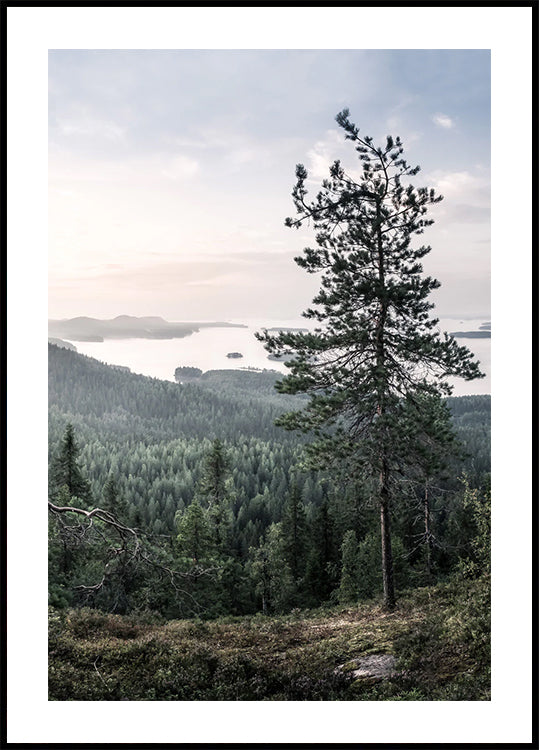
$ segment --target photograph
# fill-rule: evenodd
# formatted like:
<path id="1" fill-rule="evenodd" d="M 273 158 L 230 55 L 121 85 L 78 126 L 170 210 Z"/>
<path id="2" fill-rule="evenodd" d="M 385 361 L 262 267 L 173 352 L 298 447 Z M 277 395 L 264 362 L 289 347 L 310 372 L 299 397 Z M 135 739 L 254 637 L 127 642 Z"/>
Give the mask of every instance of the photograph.
<path id="1" fill-rule="evenodd" d="M 488 700 L 490 696 L 490 54 L 488 50 L 50 50 L 49 55 L 49 528 L 50 700 Z"/>
<path id="2" fill-rule="evenodd" d="M 537 7 L 521 6 L 242 7 L 2 7 L 6 23 L 7 173 L 7 323 L 6 687 L 0 743 L 156 746 L 419 746 L 533 742 L 533 617 L 532 390 L 533 180 L 532 33 Z"/>

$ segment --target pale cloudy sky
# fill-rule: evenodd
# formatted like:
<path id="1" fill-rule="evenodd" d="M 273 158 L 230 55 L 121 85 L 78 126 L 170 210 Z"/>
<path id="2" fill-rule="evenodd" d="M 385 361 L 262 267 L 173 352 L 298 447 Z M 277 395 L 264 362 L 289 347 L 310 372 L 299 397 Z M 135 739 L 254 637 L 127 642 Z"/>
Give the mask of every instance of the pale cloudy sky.
<path id="1" fill-rule="evenodd" d="M 49 51 L 49 317 L 137 315 L 161 315 L 169 320 L 297 317 L 309 303 L 319 283 L 295 265 L 292 258 L 315 240 L 307 228 L 298 232 L 284 227 L 284 218 L 294 213 L 290 195 L 296 162 L 304 163 L 311 175 L 313 193 L 335 157 L 351 168 L 357 163 L 352 146 L 346 143 L 333 117 L 346 106 L 363 133 L 383 139 L 386 134 L 401 135 L 409 163 L 423 167 L 416 183 L 434 187 L 446 197 L 431 213 L 436 222 L 420 240 L 433 245 L 424 267 L 443 283 L 435 298 L 439 315 L 488 316 L 490 309 L 490 54 L 488 50 L 73 50 Z"/>

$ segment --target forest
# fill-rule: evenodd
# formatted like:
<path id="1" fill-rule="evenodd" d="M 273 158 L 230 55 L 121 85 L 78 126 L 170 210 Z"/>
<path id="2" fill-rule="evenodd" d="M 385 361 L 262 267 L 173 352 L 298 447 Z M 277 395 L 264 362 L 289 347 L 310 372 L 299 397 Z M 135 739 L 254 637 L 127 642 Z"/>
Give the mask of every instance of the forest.
<path id="1" fill-rule="evenodd" d="M 198 673 L 201 648 L 211 662 L 211 643 L 225 631 L 235 649 L 239 640 L 229 618 L 234 616 L 252 635 L 250 660 L 266 660 L 267 626 L 294 643 L 309 617 L 326 617 L 350 605 L 372 608 L 380 593 L 379 530 L 375 504 L 357 480 L 306 469 L 303 457 L 305 438 L 274 427 L 275 419 L 294 402 L 305 400 L 275 392 L 276 372 L 212 371 L 192 383 L 180 385 L 121 371 L 78 353 L 49 344 L 50 501 L 55 504 L 109 511 L 126 526 L 136 528 L 143 552 L 135 555 L 133 543 L 98 519 L 92 528 L 77 515 L 49 513 L 49 606 L 51 622 L 51 698 L 59 700 L 114 700 L 127 694 L 134 699 L 189 699 L 238 699 L 222 685 L 211 688 Z M 462 451 L 449 472 L 429 488 L 432 539 L 424 540 L 424 487 L 410 487 L 393 525 L 397 587 L 405 601 L 411 592 L 443 591 L 443 602 L 458 602 L 462 587 L 454 588 L 455 576 L 475 588 L 489 571 L 490 396 L 470 396 L 447 399 Z M 193 623 L 194 630 L 182 629 L 182 639 L 188 638 L 198 666 L 179 688 L 156 691 L 155 670 L 176 657 L 166 648 L 145 676 L 145 688 L 134 688 L 133 676 L 118 676 L 119 686 L 105 688 L 92 667 L 95 658 L 82 657 L 75 644 L 93 642 L 98 632 L 106 637 L 97 650 L 105 662 L 141 634 L 172 621 Z M 279 678 L 270 699 L 355 699 L 332 676 L 327 685 L 298 689 L 296 673 Z M 252 677 L 239 693 L 241 699 L 257 699 Z M 395 699 L 390 692 L 373 692 L 373 686 L 361 699 Z M 423 700 L 416 687 L 400 687 L 397 694 Z M 401 641 L 409 623 L 406 618 L 395 629 Z M 251 617 L 265 617 L 269 625 L 248 625 Z M 223 681 L 231 679 L 224 665 Z M 475 597 L 486 596 L 481 586 Z M 259 685 L 260 699 L 268 699 Z"/>
<path id="2" fill-rule="evenodd" d="M 66 539 L 66 518 L 51 518 L 51 605 L 93 606 L 119 614 L 150 608 L 169 618 L 195 615 L 209 617 L 225 613 L 284 612 L 298 606 L 317 606 L 325 602 L 353 601 L 357 591 L 364 599 L 374 596 L 379 589 L 377 513 L 366 491 L 362 492 L 357 480 L 309 470 L 302 465 L 303 438 L 278 429 L 273 423 L 295 397 L 274 393 L 277 372 L 211 371 L 194 384 L 179 385 L 117 370 L 86 356 L 49 344 L 50 453 L 50 498 L 58 504 L 69 487 L 68 503 L 109 510 L 128 526 L 137 526 L 149 547 L 158 546 L 157 559 L 173 560 L 186 573 L 194 562 L 220 563 L 218 572 L 192 580 L 183 596 L 166 576 L 150 570 L 135 560 L 124 569 L 120 560 L 99 589 L 93 589 L 108 563 L 110 539 L 83 537 L 75 519 L 70 539 Z M 461 564 L 473 564 L 477 524 L 474 513 L 483 511 L 488 501 L 490 412 L 490 396 L 467 396 L 447 400 L 462 447 L 457 474 L 449 471 L 427 490 L 431 494 L 432 540 L 422 540 L 424 519 L 421 512 L 425 487 L 405 487 L 406 500 L 395 519 L 396 566 L 399 588 L 442 580 Z M 196 534 L 201 534 L 200 549 L 194 549 Z M 71 454 L 67 435 L 72 430 Z"/>

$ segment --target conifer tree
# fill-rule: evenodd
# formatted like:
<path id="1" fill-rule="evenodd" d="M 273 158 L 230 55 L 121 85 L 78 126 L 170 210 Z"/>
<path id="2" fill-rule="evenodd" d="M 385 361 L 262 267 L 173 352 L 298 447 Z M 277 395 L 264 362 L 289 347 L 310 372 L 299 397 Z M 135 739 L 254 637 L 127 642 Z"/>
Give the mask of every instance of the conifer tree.
<path id="1" fill-rule="evenodd" d="M 124 519 L 127 515 L 127 504 L 120 492 L 119 486 L 114 474 L 110 473 L 103 488 L 103 500 L 102 505 L 103 509 L 112 512 L 117 518 Z"/>
<path id="2" fill-rule="evenodd" d="M 207 498 L 208 505 L 218 505 L 225 497 L 227 493 L 227 479 L 229 475 L 230 463 L 223 444 L 221 440 L 215 439 L 212 443 L 211 448 L 205 459 L 204 471 L 200 486 L 200 494 Z"/>
<path id="3" fill-rule="evenodd" d="M 65 432 L 58 453 L 51 463 L 50 477 L 51 483 L 57 493 L 62 487 L 66 486 L 70 498 L 76 497 L 82 500 L 90 500 L 91 496 L 91 487 L 89 481 L 84 477 L 78 461 L 80 449 L 75 438 L 73 425 L 70 422 L 66 427 Z"/>
<path id="4" fill-rule="evenodd" d="M 208 508 L 208 519 L 213 528 L 215 544 L 222 554 L 227 554 L 231 552 L 232 542 L 232 512 L 231 508 L 232 496 L 232 486 L 230 478 L 230 460 L 220 439 L 215 439 L 208 454 L 205 458 L 203 474 L 197 489 L 196 496 L 202 504 Z"/>
<path id="5" fill-rule="evenodd" d="M 349 603 L 357 600 L 358 596 L 358 547 L 356 535 L 352 529 L 345 533 L 341 547 L 342 561 L 340 584 L 338 591 L 339 603 Z"/>
<path id="6" fill-rule="evenodd" d="M 430 582 L 433 571 L 433 552 L 438 543 L 433 522 L 432 506 L 433 480 L 449 467 L 451 460 L 462 455 L 461 446 L 455 435 L 451 421 L 451 415 L 447 404 L 437 397 L 430 395 L 422 398 L 421 408 L 413 411 L 412 418 L 415 423 L 414 427 L 409 433 L 412 439 L 406 462 L 406 475 L 413 483 L 417 499 L 416 506 L 417 514 L 414 520 L 421 520 L 423 529 L 421 533 L 415 536 L 417 547 L 422 546 L 424 554 L 426 580 Z"/>
<path id="7" fill-rule="evenodd" d="M 327 600 L 338 581 L 338 556 L 339 550 L 336 542 L 334 524 L 327 495 L 324 495 L 321 505 L 315 509 L 310 526 L 310 547 L 307 558 L 305 578 L 307 588 L 315 605 Z"/>
<path id="8" fill-rule="evenodd" d="M 423 274 L 421 260 L 432 248 L 413 244 L 412 240 L 434 222 L 424 217 L 430 205 L 442 200 L 433 190 L 404 183 L 419 173 L 419 167 L 410 167 L 404 158 L 402 140 L 388 136 L 384 146 L 376 146 L 370 136 L 361 136 L 345 109 L 335 117 L 358 154 L 361 168 L 360 177 L 346 173 L 339 160 L 334 162 L 315 199 L 307 200 L 307 171 L 301 163 L 296 168 L 297 181 L 292 194 L 298 217 L 286 219 L 286 226 L 298 228 L 311 223 L 316 233 L 316 248 L 306 248 L 295 262 L 309 273 L 321 273 L 321 288 L 304 316 L 321 324 L 311 332 L 283 331 L 276 335 L 263 331 L 258 337 L 273 355 L 295 355 L 286 363 L 291 372 L 277 385 L 280 393 L 308 393 L 311 399 L 305 409 L 282 416 L 278 422 L 283 427 L 313 433 L 316 439 L 307 451 L 315 466 L 325 466 L 335 461 L 346 464 L 348 472 L 363 474 L 372 485 L 380 510 L 383 591 L 386 608 L 394 608 L 395 602 L 389 507 L 395 500 L 395 479 L 414 448 L 416 425 L 414 414 L 420 418 L 423 398 L 450 395 L 447 376 L 459 376 L 469 380 L 482 376 L 468 348 L 459 346 L 454 338 L 437 330 L 438 319 L 429 317 L 433 305 L 427 298 L 440 282 Z"/>
<path id="9" fill-rule="evenodd" d="M 279 522 L 269 525 L 264 539 L 258 548 L 251 548 L 252 561 L 250 568 L 251 576 L 255 585 L 255 592 L 260 596 L 263 614 L 283 611 L 290 607 L 294 584 L 290 569 L 284 558 L 284 542 L 282 532 L 282 526 Z"/>
<path id="10" fill-rule="evenodd" d="M 212 555 L 214 548 L 210 524 L 207 511 L 202 508 L 196 498 L 188 507 L 185 513 L 177 517 L 177 542 L 180 553 L 186 558 L 190 560 L 192 564 L 197 565 Z"/>
<path id="11" fill-rule="evenodd" d="M 307 543 L 307 521 L 301 492 L 295 480 L 291 486 L 284 512 L 282 522 L 282 529 L 284 544 L 285 558 L 290 568 L 294 582 L 299 585 L 300 580 L 304 574 L 305 570 Z"/>

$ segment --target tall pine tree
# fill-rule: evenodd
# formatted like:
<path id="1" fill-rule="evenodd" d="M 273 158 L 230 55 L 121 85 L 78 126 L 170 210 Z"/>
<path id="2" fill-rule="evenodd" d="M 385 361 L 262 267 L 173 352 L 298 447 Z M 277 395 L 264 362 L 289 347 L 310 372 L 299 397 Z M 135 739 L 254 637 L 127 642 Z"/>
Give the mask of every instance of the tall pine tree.
<path id="1" fill-rule="evenodd" d="M 304 316 L 321 324 L 312 332 L 258 333 L 270 353 L 277 355 L 295 355 L 288 363 L 290 372 L 277 387 L 283 393 L 309 393 L 310 400 L 306 408 L 283 416 L 278 423 L 287 428 L 314 433 L 316 440 L 309 448 L 309 454 L 318 467 L 336 460 L 363 474 L 372 486 L 380 511 L 383 591 L 386 608 L 394 608 L 395 602 L 390 522 L 391 503 L 396 501 L 395 479 L 414 448 L 416 426 L 415 413 L 419 421 L 424 397 L 441 397 L 451 392 L 446 376 L 459 376 L 469 380 L 482 376 L 468 349 L 458 345 L 454 338 L 437 330 L 438 320 L 429 316 L 434 305 L 427 298 L 440 282 L 422 274 L 421 259 L 431 251 L 429 246 L 413 246 L 412 239 L 433 222 L 424 218 L 429 206 L 442 199 L 433 190 L 404 183 L 418 173 L 419 167 L 410 167 L 403 157 L 403 146 L 399 138 L 388 136 L 384 146 L 376 146 L 370 136 L 360 136 L 358 128 L 350 121 L 348 110 L 344 110 L 335 118 L 355 148 L 361 163 L 360 177 L 351 177 L 336 160 L 313 201 L 307 200 L 307 170 L 300 163 L 296 168 L 297 181 L 292 194 L 298 217 L 286 219 L 286 226 L 298 228 L 309 222 L 316 232 L 316 248 L 306 248 L 296 262 L 309 273 L 321 273 L 321 288 Z"/>

